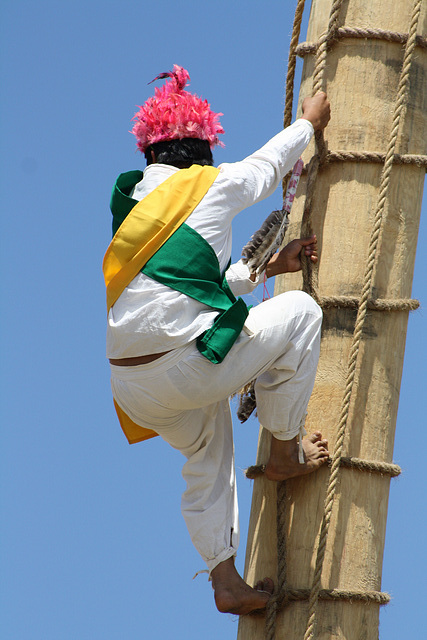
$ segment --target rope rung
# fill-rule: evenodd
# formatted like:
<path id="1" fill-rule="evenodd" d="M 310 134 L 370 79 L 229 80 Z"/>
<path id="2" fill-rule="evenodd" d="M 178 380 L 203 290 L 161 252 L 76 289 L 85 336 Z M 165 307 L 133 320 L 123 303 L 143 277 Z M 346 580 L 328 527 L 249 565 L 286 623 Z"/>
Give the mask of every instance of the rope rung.
<path id="1" fill-rule="evenodd" d="M 401 44 L 406 44 L 408 38 L 408 34 L 378 29 L 351 27 L 340 27 L 327 36 L 327 47 L 330 48 L 338 41 L 346 38 L 361 39 L 379 40 Z M 322 42 L 305 42 L 298 45 L 295 50 L 295 54 L 301 58 L 308 54 L 315 54 Z M 427 38 L 417 34 L 415 41 L 416 46 L 423 48 L 427 48 Z"/>
<path id="2" fill-rule="evenodd" d="M 396 477 L 401 474 L 401 470 L 400 466 L 396 464 L 377 461 L 366 460 L 354 457 L 341 457 L 340 462 L 340 467 L 360 471 L 372 473 L 377 473 L 383 475 L 388 475 L 391 477 Z M 248 467 L 245 471 L 246 478 L 253 479 L 260 477 L 264 474 L 266 465 L 255 465 Z M 330 457 L 327 462 L 328 466 L 332 466 L 332 459 Z"/>
<path id="3" fill-rule="evenodd" d="M 341 601 L 371 603 L 382 605 L 387 605 L 390 601 L 390 595 L 384 592 L 370 591 L 359 591 L 335 589 L 322 589 L 319 593 L 319 600 L 335 601 L 339 600 Z M 285 596 L 283 606 L 286 606 L 287 602 L 308 600 L 310 595 L 310 589 L 287 589 L 285 592 Z"/>
<path id="4" fill-rule="evenodd" d="M 369 299 L 367 303 L 368 309 L 372 310 L 385 312 L 408 311 L 414 311 L 420 307 L 420 302 L 415 299 Z M 346 296 L 319 296 L 318 303 L 323 309 L 339 308 L 356 310 L 359 308 L 360 300 L 358 297 Z"/>
<path id="5" fill-rule="evenodd" d="M 386 157 L 386 153 L 359 151 L 338 150 L 334 151 L 328 150 L 324 158 L 319 164 L 319 170 L 330 164 L 336 162 L 351 162 L 358 163 L 362 162 L 376 164 L 384 164 Z M 392 159 L 393 164 L 406 165 L 415 165 L 419 167 L 427 167 L 427 155 L 417 154 L 399 154 L 395 153 Z M 305 164 L 301 174 L 307 174 L 309 165 Z"/>

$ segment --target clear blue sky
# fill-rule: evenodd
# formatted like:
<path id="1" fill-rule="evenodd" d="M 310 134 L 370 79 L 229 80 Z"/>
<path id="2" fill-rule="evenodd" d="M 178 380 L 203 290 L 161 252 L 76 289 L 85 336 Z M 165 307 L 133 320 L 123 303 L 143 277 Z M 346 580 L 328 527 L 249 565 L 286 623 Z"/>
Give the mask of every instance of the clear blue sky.
<path id="1" fill-rule="evenodd" d="M 116 421 L 109 389 L 109 372 L 105 357 L 105 301 L 100 262 L 110 238 L 109 194 L 116 175 L 123 170 L 144 167 L 128 129 L 135 110 L 154 90 L 147 82 L 176 63 L 190 70 L 192 90 L 207 98 L 215 111 L 222 111 L 226 148 L 215 153 L 216 162 L 239 160 L 281 129 L 283 106 L 283 86 L 295 1 L 204 2 L 76 0 L 72 2 L 3 0 L 0 11 L 2 184 L 3 208 L 2 257 L 1 466 L 1 603 L 0 636 L 8 640 L 86 640 L 235 639 L 238 620 L 216 613 L 207 576 L 191 577 L 204 566 L 189 540 L 180 512 L 182 457 L 157 439 L 129 447 Z M 424 630 L 422 597 L 425 577 L 425 410 L 426 362 L 425 312 L 422 308 L 410 317 L 394 459 L 403 466 L 404 474 L 392 483 L 382 586 L 394 599 L 381 616 L 380 637 L 384 640 L 421 637 Z M 279 196 L 237 221 L 234 235 L 235 258 L 260 221 L 281 202 Z M 236 424 L 237 467 L 242 469 L 256 460 L 257 421 L 242 426 Z M 426 301 L 427 210 L 424 204 L 413 296 Z M 237 566 L 242 570 L 252 485 L 239 475 L 242 540 Z"/>

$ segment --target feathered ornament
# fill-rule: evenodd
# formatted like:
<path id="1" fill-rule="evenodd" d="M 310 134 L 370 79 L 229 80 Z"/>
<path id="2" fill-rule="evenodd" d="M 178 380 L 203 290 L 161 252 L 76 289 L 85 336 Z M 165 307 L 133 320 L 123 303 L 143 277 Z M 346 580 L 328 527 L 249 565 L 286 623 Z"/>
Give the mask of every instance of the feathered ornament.
<path id="1" fill-rule="evenodd" d="M 255 381 L 252 381 L 242 389 L 240 393 L 239 404 L 237 411 L 237 416 L 240 422 L 243 423 L 248 419 L 256 408 L 256 401 L 254 385 L 255 385 Z"/>
<path id="2" fill-rule="evenodd" d="M 303 162 L 301 157 L 294 166 L 289 182 L 281 210 L 273 211 L 264 222 L 259 230 L 255 232 L 242 251 L 242 262 L 248 265 L 250 273 L 260 274 L 265 268 L 271 258 L 282 245 L 289 222 L 289 216 L 303 167 Z M 237 416 L 241 423 L 245 422 L 251 415 L 256 408 L 255 381 L 252 381 L 241 390 Z"/>
<path id="3" fill-rule="evenodd" d="M 282 209 L 273 211 L 266 219 L 259 230 L 254 233 L 250 240 L 245 246 L 242 251 L 242 262 L 248 265 L 249 270 L 251 274 L 255 273 L 259 274 L 263 271 L 271 258 L 282 245 L 289 222 L 288 218 L 296 192 L 303 166 L 303 162 L 301 157 L 294 166 L 288 185 Z"/>
<path id="4" fill-rule="evenodd" d="M 137 146 L 142 153 L 153 143 L 177 139 L 194 138 L 208 141 L 211 148 L 217 145 L 224 146 L 217 136 L 225 132 L 219 121 L 219 116 L 224 114 L 212 112 L 208 102 L 200 97 L 185 90 L 190 78 L 188 71 L 178 65 L 174 65 L 173 71 L 161 73 L 153 81 L 161 79 L 170 79 L 160 88 L 156 87 L 154 96 L 149 98 L 134 116 L 135 123 L 132 130 L 137 140 Z"/>

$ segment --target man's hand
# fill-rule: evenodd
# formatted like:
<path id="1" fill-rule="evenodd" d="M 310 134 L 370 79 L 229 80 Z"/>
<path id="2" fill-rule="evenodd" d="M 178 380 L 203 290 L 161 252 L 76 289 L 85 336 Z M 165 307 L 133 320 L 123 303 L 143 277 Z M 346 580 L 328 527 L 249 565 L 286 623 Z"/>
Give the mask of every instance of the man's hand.
<path id="1" fill-rule="evenodd" d="M 266 270 L 267 277 L 272 277 L 282 273 L 298 271 L 302 269 L 301 256 L 302 252 L 314 263 L 318 262 L 317 247 L 317 237 L 315 235 L 304 239 L 295 239 L 288 244 L 280 251 L 273 256 L 267 265 Z"/>
<path id="2" fill-rule="evenodd" d="M 309 120 L 312 124 L 315 131 L 324 129 L 327 125 L 330 119 L 330 104 L 325 93 L 323 92 L 319 92 L 313 97 L 305 98 L 302 105 L 303 114 L 301 118 Z"/>

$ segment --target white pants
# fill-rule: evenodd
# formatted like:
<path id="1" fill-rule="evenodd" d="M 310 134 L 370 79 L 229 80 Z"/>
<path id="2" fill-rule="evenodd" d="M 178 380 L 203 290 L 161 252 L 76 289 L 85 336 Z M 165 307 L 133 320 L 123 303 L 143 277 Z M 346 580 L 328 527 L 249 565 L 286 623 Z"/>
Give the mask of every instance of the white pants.
<path id="1" fill-rule="evenodd" d="M 250 310 L 247 325 L 253 334 L 242 332 L 222 364 L 213 364 L 200 354 L 196 347 L 195 342 L 169 353 L 150 364 L 128 367 L 111 366 L 113 395 L 116 401 L 135 423 L 154 429 L 167 442 L 187 458 L 182 474 L 188 486 L 182 497 L 182 512 L 193 543 L 206 563 L 210 572 L 221 562 L 236 554 L 239 541 L 238 509 L 235 480 L 232 423 L 228 397 L 256 378 L 257 411 L 260 423 L 280 440 L 290 440 L 300 433 L 313 387 L 319 353 L 322 312 L 310 296 L 300 291 L 292 291 L 275 297 Z"/>

